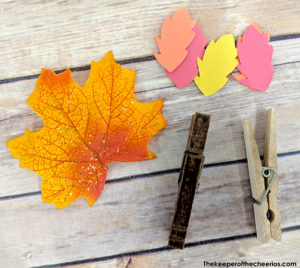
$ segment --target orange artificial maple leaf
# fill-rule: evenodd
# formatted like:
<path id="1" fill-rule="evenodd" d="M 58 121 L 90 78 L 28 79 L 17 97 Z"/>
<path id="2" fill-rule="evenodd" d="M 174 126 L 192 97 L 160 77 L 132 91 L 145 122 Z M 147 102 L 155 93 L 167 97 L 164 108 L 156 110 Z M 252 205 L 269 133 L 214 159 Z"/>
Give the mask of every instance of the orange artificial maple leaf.
<path id="1" fill-rule="evenodd" d="M 100 62 L 92 62 L 90 74 L 85 86 L 81 87 L 73 80 L 69 69 L 57 76 L 52 70 L 43 69 L 37 81 L 35 89 L 27 101 L 44 122 L 44 127 L 36 133 L 26 129 L 24 135 L 8 141 L 6 145 L 10 148 L 12 156 L 20 159 L 20 167 L 25 167 L 39 174 L 43 178 L 42 187 L 42 197 L 43 201 L 55 204 L 59 209 L 65 207 L 81 196 L 86 198 L 90 206 L 92 206 L 104 188 L 109 163 L 115 161 L 122 162 L 146 160 L 155 158 L 155 155 L 148 150 L 147 146 L 152 136 L 166 126 L 166 122 L 161 113 L 164 99 L 149 103 L 140 103 L 135 100 L 134 93 L 135 71 L 123 68 L 114 61 L 111 50 Z"/>

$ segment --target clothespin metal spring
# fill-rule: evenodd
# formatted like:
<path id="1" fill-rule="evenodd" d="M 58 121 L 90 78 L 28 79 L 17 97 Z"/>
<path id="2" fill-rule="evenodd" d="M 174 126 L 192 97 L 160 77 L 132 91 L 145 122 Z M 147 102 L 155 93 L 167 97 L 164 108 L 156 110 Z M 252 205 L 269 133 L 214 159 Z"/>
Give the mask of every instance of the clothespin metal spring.
<path id="1" fill-rule="evenodd" d="M 271 176 L 271 172 L 273 173 L 272 177 L 268 186 L 260 201 L 255 200 L 255 203 L 259 204 L 257 205 L 262 205 L 265 199 L 270 191 L 272 185 L 276 177 L 277 171 L 276 169 L 269 167 L 262 166 L 262 176 L 266 179 L 270 177 Z"/>

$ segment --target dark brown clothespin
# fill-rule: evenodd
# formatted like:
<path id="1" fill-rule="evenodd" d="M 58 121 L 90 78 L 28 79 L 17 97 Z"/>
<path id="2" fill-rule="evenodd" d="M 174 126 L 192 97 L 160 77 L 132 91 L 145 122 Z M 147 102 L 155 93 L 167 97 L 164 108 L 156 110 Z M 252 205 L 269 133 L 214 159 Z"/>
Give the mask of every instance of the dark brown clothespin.
<path id="1" fill-rule="evenodd" d="M 198 184 L 204 161 L 204 157 L 203 153 L 210 121 L 210 116 L 205 114 L 195 113 L 192 117 L 190 130 L 186 149 L 183 160 L 178 182 L 179 186 L 176 205 L 176 209 L 169 238 L 168 246 L 175 248 L 183 249 L 193 203 L 194 197 Z"/>

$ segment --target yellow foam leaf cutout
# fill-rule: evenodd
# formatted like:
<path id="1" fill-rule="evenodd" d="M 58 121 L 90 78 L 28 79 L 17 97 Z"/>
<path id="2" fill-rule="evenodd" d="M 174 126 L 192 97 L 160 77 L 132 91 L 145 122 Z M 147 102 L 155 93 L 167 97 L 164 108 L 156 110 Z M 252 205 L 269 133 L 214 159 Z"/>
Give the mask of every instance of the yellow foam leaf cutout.
<path id="1" fill-rule="evenodd" d="M 20 167 L 25 167 L 39 174 L 43 178 L 42 187 L 42 197 L 43 201 L 55 204 L 58 208 L 62 208 L 70 204 L 81 195 L 88 200 L 89 205 L 93 205 L 103 189 L 105 182 L 109 163 L 115 161 L 122 162 L 152 159 L 156 156 L 148 150 L 147 145 L 151 138 L 165 126 L 166 122 L 161 113 L 163 103 L 163 99 L 148 103 L 140 103 L 135 100 L 134 93 L 135 71 L 123 68 L 114 61 L 112 52 L 108 52 L 106 56 L 99 62 L 92 62 L 90 74 L 85 86 L 81 87 L 73 80 L 69 69 L 57 76 L 53 71 L 44 69 L 37 81 L 35 89 L 28 99 L 28 103 L 43 120 L 44 124 L 43 128 L 35 133 L 27 129 L 24 135 L 8 141 L 7 144 L 11 151 L 12 156 L 20 159 Z"/>
<path id="2" fill-rule="evenodd" d="M 228 80 L 227 76 L 234 70 L 238 63 L 237 58 L 237 50 L 235 46 L 234 39 L 232 34 L 228 34 L 219 38 L 217 42 L 211 41 L 207 48 L 206 48 L 203 60 L 199 58 L 197 59 L 198 63 L 198 67 L 200 76 L 196 76 L 194 80 L 199 89 L 202 91 L 205 96 L 209 96 L 215 93 L 219 90 L 225 85 Z"/>

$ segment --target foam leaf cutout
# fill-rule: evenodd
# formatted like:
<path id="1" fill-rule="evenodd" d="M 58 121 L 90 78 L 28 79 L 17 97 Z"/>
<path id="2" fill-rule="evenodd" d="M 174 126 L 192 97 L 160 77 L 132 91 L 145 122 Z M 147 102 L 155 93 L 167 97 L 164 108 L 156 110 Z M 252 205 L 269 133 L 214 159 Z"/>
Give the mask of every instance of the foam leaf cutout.
<path id="1" fill-rule="evenodd" d="M 202 60 L 198 57 L 198 67 L 200 76 L 196 76 L 194 80 L 199 89 L 202 91 L 205 96 L 209 96 L 215 93 L 219 90 L 225 85 L 228 80 L 227 76 L 234 70 L 238 63 L 236 59 L 237 55 L 237 50 L 235 47 L 234 39 L 232 34 L 228 34 L 219 38 L 217 42 L 211 41 L 206 49 Z"/>
<path id="2" fill-rule="evenodd" d="M 43 120 L 44 124 L 43 128 L 35 133 L 27 129 L 24 135 L 8 141 L 7 144 L 11 151 L 12 156 L 20 159 L 20 167 L 25 167 L 39 174 L 43 178 L 42 187 L 42 197 L 43 201 L 55 204 L 58 208 L 62 208 L 70 204 L 81 195 L 87 199 L 90 206 L 94 203 L 102 191 L 105 183 L 109 163 L 114 161 L 123 162 L 152 159 L 156 156 L 148 150 L 147 145 L 151 138 L 165 126 L 166 122 L 161 113 L 163 103 L 163 99 L 158 100 L 151 103 L 140 103 L 135 100 L 134 93 L 135 71 L 123 68 L 114 61 L 112 52 L 108 52 L 106 56 L 99 62 L 92 62 L 90 74 L 85 86 L 81 87 L 73 80 L 69 69 L 57 76 L 53 71 L 44 69 L 37 81 L 35 89 L 28 99 L 28 103 Z"/>
<path id="3" fill-rule="evenodd" d="M 243 37 L 239 36 L 237 43 L 238 58 L 239 62 L 237 68 L 241 74 L 232 74 L 239 82 L 248 87 L 254 90 L 265 91 L 268 87 L 272 79 L 273 75 L 273 66 L 271 62 L 273 51 L 273 47 L 269 43 L 270 35 L 267 33 L 263 33 L 259 27 L 255 24 L 254 24 L 246 28 Z"/>
<path id="4" fill-rule="evenodd" d="M 196 22 L 195 20 L 192 21 L 189 16 L 188 12 L 186 8 L 183 8 L 176 11 L 171 18 L 169 17 L 166 18 L 162 26 L 161 33 L 161 37 L 156 36 L 156 41 L 161 54 L 155 53 L 153 54 L 157 60 L 167 71 L 171 72 L 177 68 L 183 61 L 187 55 L 187 48 L 194 38 L 195 34 L 193 28 Z"/>
<path id="5" fill-rule="evenodd" d="M 197 58 L 202 59 L 204 54 L 206 43 L 207 45 L 208 39 L 204 38 L 200 27 L 197 23 L 193 28 L 193 30 L 196 34 L 195 38 L 187 48 L 188 54 L 184 61 L 172 72 L 168 72 L 165 68 L 165 71 L 168 76 L 178 88 L 182 89 L 192 82 L 198 72 Z"/>

